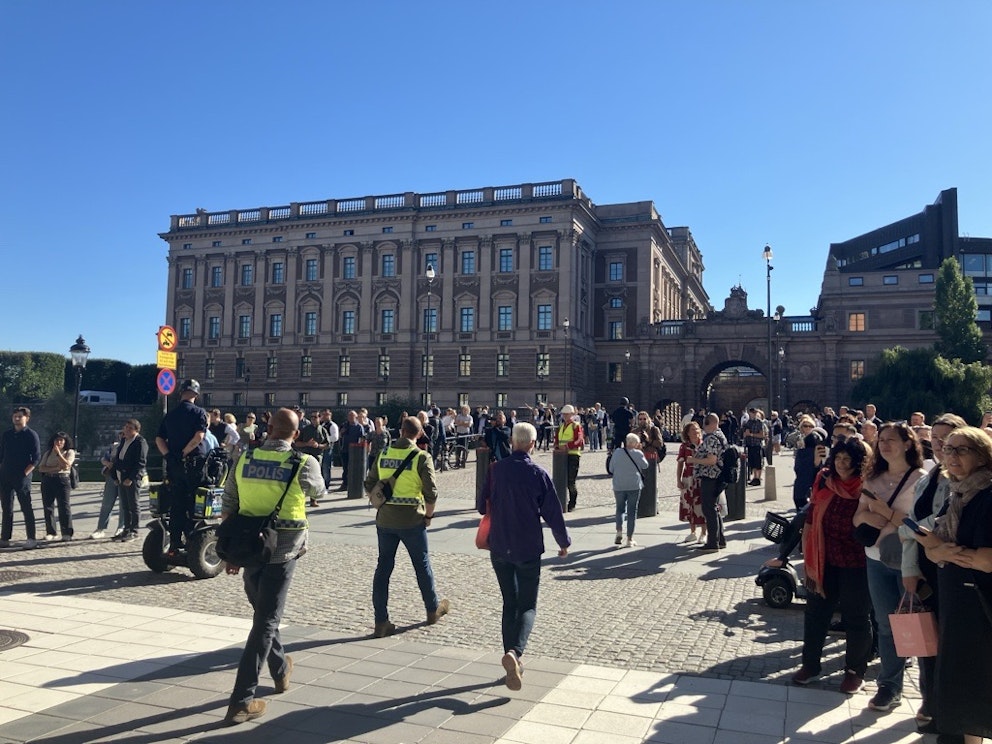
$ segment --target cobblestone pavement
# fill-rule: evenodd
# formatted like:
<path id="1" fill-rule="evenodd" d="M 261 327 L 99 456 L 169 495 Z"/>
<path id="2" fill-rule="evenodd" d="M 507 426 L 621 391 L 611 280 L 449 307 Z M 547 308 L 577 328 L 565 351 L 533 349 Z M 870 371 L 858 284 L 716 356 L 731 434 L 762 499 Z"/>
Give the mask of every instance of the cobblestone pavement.
<path id="1" fill-rule="evenodd" d="M 658 516 L 637 521 L 637 548 L 617 550 L 613 544 L 613 497 L 602 451 L 583 455 L 579 483 L 579 508 L 567 517 L 574 544 L 567 559 L 546 556 L 537 622 L 528 652 L 539 657 L 654 672 L 689 673 L 728 679 L 783 682 L 797 668 L 802 632 L 802 601 L 780 611 L 765 607 L 753 579 L 762 561 L 774 554 L 772 545 L 760 537 L 760 525 L 767 507 L 762 488 L 748 488 L 747 518 L 727 524 L 728 550 L 716 555 L 701 555 L 680 544 L 688 529 L 677 521 L 674 453 L 660 465 Z M 105 540 L 79 539 L 69 543 L 51 543 L 36 551 L 0 550 L 0 587 L 49 597 L 74 596 L 248 618 L 240 580 L 225 576 L 198 582 L 183 568 L 159 575 L 146 570 L 140 555 L 140 542 L 122 545 Z M 499 651 L 499 594 L 486 553 L 474 549 L 474 467 L 439 474 L 442 496 L 430 539 L 439 592 L 452 600 L 452 616 L 428 631 L 411 569 L 400 556 L 392 583 L 390 609 L 405 641 Z M 371 513 L 363 502 L 333 495 L 311 513 L 311 545 L 296 574 L 284 622 L 362 636 L 370 633 L 372 622 L 370 588 L 376 557 L 376 537 Z M 95 487 L 85 487 L 74 495 L 77 535 L 86 536 L 94 529 L 100 499 Z M 792 458 L 786 454 L 778 459 L 778 512 L 791 506 Z M 825 675 L 841 671 L 843 643 L 828 644 Z M 535 458 L 550 470 L 550 454 L 540 453 Z"/>

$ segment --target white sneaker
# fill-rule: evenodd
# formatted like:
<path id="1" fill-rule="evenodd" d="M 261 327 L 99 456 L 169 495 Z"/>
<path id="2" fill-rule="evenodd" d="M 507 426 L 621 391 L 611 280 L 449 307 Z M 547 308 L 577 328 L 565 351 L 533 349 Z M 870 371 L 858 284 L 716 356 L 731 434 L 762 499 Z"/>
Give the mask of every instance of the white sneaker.
<path id="1" fill-rule="evenodd" d="M 36 548 L 37 544 L 37 540 L 29 539 L 23 543 L 23 549 L 32 549 Z"/>
<path id="2" fill-rule="evenodd" d="M 614 544 L 618 546 L 621 545 L 622 539 L 623 539 L 623 535 L 622 531 L 617 531 L 615 539 Z"/>
<path id="3" fill-rule="evenodd" d="M 46 534 L 44 538 L 44 541 L 49 542 L 54 541 L 57 539 L 57 535 L 51 534 Z"/>
<path id="4" fill-rule="evenodd" d="M 632 538 L 627 538 L 625 544 L 623 546 L 628 548 L 637 546 L 639 544 Z"/>
<path id="5" fill-rule="evenodd" d="M 119 528 L 114 532 L 114 537 L 118 537 L 122 535 L 125 530 L 123 528 Z"/>
<path id="6" fill-rule="evenodd" d="M 101 539 L 105 538 L 106 534 L 104 530 L 98 530 L 90 535 L 90 539 Z"/>
<path id="7" fill-rule="evenodd" d="M 693 543 L 697 542 L 697 536 L 695 533 L 691 533 L 683 539 L 682 543 Z"/>

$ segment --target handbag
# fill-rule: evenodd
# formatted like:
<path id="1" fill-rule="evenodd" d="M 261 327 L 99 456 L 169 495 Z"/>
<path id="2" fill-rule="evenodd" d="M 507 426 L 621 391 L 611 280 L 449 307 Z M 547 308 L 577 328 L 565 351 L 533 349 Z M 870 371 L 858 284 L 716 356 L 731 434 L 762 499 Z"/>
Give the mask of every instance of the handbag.
<path id="1" fill-rule="evenodd" d="M 69 484 L 71 489 L 77 489 L 80 485 L 80 476 L 78 466 L 74 461 L 70 466 L 69 475 Z"/>
<path id="2" fill-rule="evenodd" d="M 392 497 L 393 489 L 399 474 L 404 470 L 417 454 L 424 451 L 415 447 L 406 458 L 403 462 L 389 478 L 385 479 L 381 479 L 367 492 L 367 496 L 372 507 L 378 510 Z"/>
<path id="3" fill-rule="evenodd" d="M 475 539 L 475 544 L 478 549 L 483 550 L 489 550 L 489 537 L 491 525 L 491 502 L 487 500 L 486 512 L 482 517 L 479 523 Z"/>
<path id="4" fill-rule="evenodd" d="M 230 515 L 222 521 L 216 530 L 217 539 L 216 548 L 217 555 L 228 563 L 237 566 L 258 566 L 267 564 L 273 555 L 278 542 L 278 531 L 273 525 L 289 489 L 294 481 L 303 461 L 299 454 L 294 452 L 289 461 L 293 464 L 292 472 L 283 493 L 272 512 L 264 516 L 249 516 L 238 513 Z"/>
<path id="5" fill-rule="evenodd" d="M 875 527 L 867 523 L 863 523 L 856 526 L 853 534 L 855 541 L 866 547 L 873 547 L 877 542 L 881 533 L 881 528 Z M 914 471 L 910 467 L 907 471 L 891 496 L 887 502 L 887 507 L 891 507 L 902 488 L 908 479 L 909 475 Z"/>
<path id="6" fill-rule="evenodd" d="M 900 657 L 931 657 L 937 655 L 938 635 L 937 626 L 933 613 L 926 609 L 919 603 L 914 606 L 915 595 L 907 592 L 903 594 L 895 613 L 888 616 L 897 653 Z M 905 603 L 908 595 L 909 601 Z"/>

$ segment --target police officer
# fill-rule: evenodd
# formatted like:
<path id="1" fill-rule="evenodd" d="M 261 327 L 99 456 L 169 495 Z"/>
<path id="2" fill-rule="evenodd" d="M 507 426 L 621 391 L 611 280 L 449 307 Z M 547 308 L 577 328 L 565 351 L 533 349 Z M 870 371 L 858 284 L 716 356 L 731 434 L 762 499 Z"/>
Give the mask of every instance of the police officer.
<path id="1" fill-rule="evenodd" d="M 200 392 L 200 384 L 194 379 L 189 379 L 181 385 L 180 404 L 165 416 L 159 428 L 155 441 L 157 448 L 164 458 L 167 477 L 169 481 L 172 501 L 170 511 L 170 551 L 180 549 L 193 522 L 192 515 L 196 490 L 201 485 L 203 478 L 203 467 L 208 448 L 205 438 L 208 425 L 206 411 L 194 403 Z"/>
<path id="2" fill-rule="evenodd" d="M 230 725 L 242 723 L 265 715 L 266 701 L 254 699 L 262 665 L 267 663 L 277 694 L 288 690 L 293 667 L 292 658 L 284 652 L 279 633 L 279 626 L 298 558 L 306 552 L 307 522 L 305 509 L 307 500 L 320 498 L 326 491 L 318 460 L 313 457 L 294 451 L 291 445 L 299 434 L 299 418 L 293 411 L 282 407 L 270 418 L 267 440 L 262 446 L 242 455 L 235 466 L 233 476 L 226 481 L 221 516 L 225 519 L 235 513 L 251 516 L 267 516 L 282 501 L 275 524 L 278 534 L 277 544 L 268 564 L 245 567 L 243 580 L 246 595 L 254 610 L 253 623 L 239 665 L 225 720 Z M 226 574 L 238 575 L 240 567 L 227 563 Z"/>
<path id="3" fill-rule="evenodd" d="M 389 581 L 394 568 L 397 549 L 402 541 L 410 556 L 427 613 L 427 625 L 434 624 L 449 611 L 449 600 L 438 598 L 428 550 L 427 528 L 431 523 L 438 493 L 432 459 L 427 452 L 416 451 L 415 443 L 422 433 L 422 423 L 414 416 L 402 420 L 399 439 L 382 452 L 371 468 L 364 482 L 365 491 L 371 490 L 380 479 L 388 479 L 399 470 L 392 496 L 377 512 L 376 521 L 379 554 L 373 582 L 372 597 L 375 616 L 374 636 L 379 638 L 391 635 L 395 630 L 395 625 L 389 621 L 388 606 Z M 406 461 L 412 450 L 417 452 L 410 462 Z"/>

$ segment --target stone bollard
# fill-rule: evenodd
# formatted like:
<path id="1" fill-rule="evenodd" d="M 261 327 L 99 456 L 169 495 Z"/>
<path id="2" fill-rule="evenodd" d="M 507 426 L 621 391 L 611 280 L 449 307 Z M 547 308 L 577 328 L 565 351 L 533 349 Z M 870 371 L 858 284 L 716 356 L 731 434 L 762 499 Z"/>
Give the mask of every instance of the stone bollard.
<path id="1" fill-rule="evenodd" d="M 568 498 L 567 483 L 568 457 L 567 451 L 554 450 L 552 454 L 552 480 L 562 506 L 562 512 L 566 511 Z"/>
<path id="2" fill-rule="evenodd" d="M 476 497 L 481 494 L 490 465 L 490 449 L 481 443 L 476 449 L 475 490 Z"/>
<path id="3" fill-rule="evenodd" d="M 656 516 L 658 511 L 657 504 L 657 477 L 659 460 L 652 452 L 650 457 L 645 453 L 649 466 L 646 470 L 641 471 L 643 485 L 638 502 L 637 511 L 637 518 Z M 627 457 L 622 452 L 618 453 L 615 449 L 614 456 Z"/>
<path id="4" fill-rule="evenodd" d="M 776 476 L 776 470 L 774 465 L 767 465 L 764 469 L 764 490 L 765 494 L 764 501 L 777 501 Z"/>
<path id="5" fill-rule="evenodd" d="M 369 443 L 363 441 L 349 445 L 348 468 L 348 485 L 346 499 L 361 499 L 364 495 L 364 483 L 368 470 Z"/>

